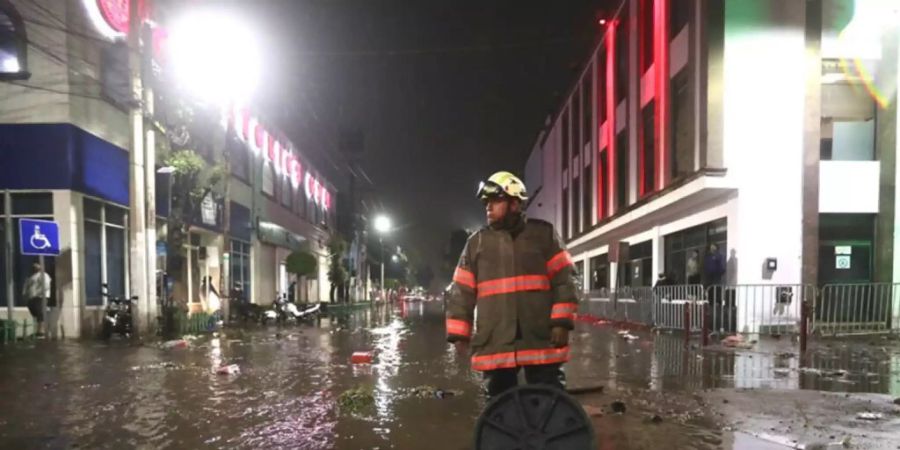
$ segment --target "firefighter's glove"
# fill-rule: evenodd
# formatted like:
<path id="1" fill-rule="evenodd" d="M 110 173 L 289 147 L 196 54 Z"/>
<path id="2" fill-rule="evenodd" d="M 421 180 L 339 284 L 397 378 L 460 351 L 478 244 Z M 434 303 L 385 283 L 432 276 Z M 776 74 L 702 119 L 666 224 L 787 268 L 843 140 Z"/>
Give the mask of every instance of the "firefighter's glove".
<path id="1" fill-rule="evenodd" d="M 568 345 L 569 339 L 569 329 L 562 327 L 553 327 L 551 330 L 551 344 L 555 347 L 563 347 Z"/>

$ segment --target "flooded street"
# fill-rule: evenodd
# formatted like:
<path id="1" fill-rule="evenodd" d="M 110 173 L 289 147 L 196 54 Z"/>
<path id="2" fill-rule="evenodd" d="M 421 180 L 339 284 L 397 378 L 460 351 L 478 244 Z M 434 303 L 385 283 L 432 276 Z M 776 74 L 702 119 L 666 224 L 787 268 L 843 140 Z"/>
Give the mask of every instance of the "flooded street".
<path id="1" fill-rule="evenodd" d="M 198 337 L 188 348 L 163 349 L 156 345 L 130 346 L 123 342 L 39 342 L 0 349 L 0 448 L 150 448 L 471 449 L 474 423 L 484 406 L 479 374 L 469 371 L 467 359 L 445 344 L 442 305 L 417 303 L 403 308 L 365 308 L 321 317 L 317 323 L 281 327 L 228 329 L 215 336 Z M 573 357 L 566 370 L 570 389 L 605 387 L 577 397 L 595 419 L 599 448 L 624 450 L 649 448 L 726 449 L 792 448 L 790 435 L 802 442 L 833 442 L 852 435 L 851 448 L 896 448 L 900 419 L 891 399 L 900 396 L 900 359 L 896 342 L 878 339 L 853 346 L 815 347 L 810 356 L 816 369 L 802 369 L 797 355 L 774 350 L 685 349 L 682 337 L 635 333 L 638 339 L 623 340 L 614 328 L 579 322 L 573 335 Z M 340 395 L 352 388 L 371 392 L 374 403 L 355 412 L 338 408 Z M 350 364 L 354 351 L 373 351 L 376 356 L 372 365 Z M 855 415 L 864 409 L 884 414 L 878 421 L 857 421 Z M 220 376 L 213 371 L 224 364 L 238 364 L 240 373 Z M 625 414 L 611 414 L 608 404 L 619 399 L 629 407 Z M 432 393 L 438 389 L 453 394 L 440 398 Z M 826 394 L 818 390 L 870 394 Z"/>

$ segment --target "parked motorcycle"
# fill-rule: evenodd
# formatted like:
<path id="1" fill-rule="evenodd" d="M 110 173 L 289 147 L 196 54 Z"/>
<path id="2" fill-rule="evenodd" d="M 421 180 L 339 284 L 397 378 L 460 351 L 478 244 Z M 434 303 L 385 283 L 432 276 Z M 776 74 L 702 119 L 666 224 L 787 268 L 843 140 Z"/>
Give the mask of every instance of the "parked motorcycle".
<path id="1" fill-rule="evenodd" d="M 296 304 L 288 301 L 286 295 L 279 295 L 273 302 L 271 307 L 264 312 L 261 320 L 264 325 L 271 321 L 275 321 L 278 323 L 284 323 L 290 320 L 298 321 L 305 318 L 313 316 L 319 312 L 320 304 L 301 310 L 300 310 Z"/>
<path id="2" fill-rule="evenodd" d="M 101 335 L 104 340 L 109 340 L 114 333 L 126 338 L 130 338 L 134 330 L 133 315 L 134 304 L 138 301 L 138 296 L 133 296 L 129 298 L 124 297 L 110 296 L 108 292 L 108 285 L 103 283 L 103 289 L 102 296 L 106 299 L 107 303 L 103 319 Z"/>

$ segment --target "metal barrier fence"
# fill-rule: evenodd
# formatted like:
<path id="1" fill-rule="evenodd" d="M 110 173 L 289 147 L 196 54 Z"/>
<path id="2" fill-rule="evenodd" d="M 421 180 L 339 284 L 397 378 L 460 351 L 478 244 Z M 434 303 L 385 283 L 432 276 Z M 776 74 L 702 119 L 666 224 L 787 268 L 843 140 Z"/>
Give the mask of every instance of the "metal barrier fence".
<path id="1" fill-rule="evenodd" d="M 707 298 L 709 302 L 710 315 L 709 331 L 716 334 L 741 333 L 767 335 L 800 334 L 803 312 L 803 302 L 811 303 L 816 297 L 816 290 L 813 286 L 805 285 L 773 284 L 764 285 L 710 286 L 707 291 Z"/>
<path id="2" fill-rule="evenodd" d="M 811 320 L 812 333 L 819 335 L 867 334 L 889 332 L 897 328 L 900 311 L 895 310 L 895 305 L 900 305 L 900 284 L 884 283 L 862 283 L 858 284 L 831 284 L 823 286 L 814 304 Z"/>

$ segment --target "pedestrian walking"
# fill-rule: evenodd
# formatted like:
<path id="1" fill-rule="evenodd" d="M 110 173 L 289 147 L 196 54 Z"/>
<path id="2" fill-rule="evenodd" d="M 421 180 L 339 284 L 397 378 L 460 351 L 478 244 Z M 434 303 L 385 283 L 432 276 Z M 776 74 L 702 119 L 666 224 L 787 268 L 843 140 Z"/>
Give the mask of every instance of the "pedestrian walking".
<path id="1" fill-rule="evenodd" d="M 525 183 L 509 172 L 497 172 L 481 185 L 476 196 L 486 205 L 487 225 L 469 237 L 455 271 L 447 308 L 447 339 L 463 351 L 471 344 L 473 369 L 485 373 L 488 397 L 494 397 L 517 385 L 517 373 L 524 368 L 526 383 L 564 387 L 562 364 L 569 359 L 569 332 L 572 328 L 577 302 L 572 261 L 551 224 L 540 220 L 526 218 L 521 205 L 527 199 Z M 474 313 L 477 306 L 477 321 Z"/>
<path id="2" fill-rule="evenodd" d="M 704 269 L 707 285 L 714 286 L 721 285 L 726 271 L 726 261 L 724 257 L 720 252 L 716 244 L 709 244 L 709 250 L 704 261 Z"/>
<path id="3" fill-rule="evenodd" d="M 701 284 L 701 279 L 699 261 L 699 254 L 697 250 L 693 250 L 690 255 L 687 262 L 686 266 L 687 284 Z"/>
<path id="4" fill-rule="evenodd" d="M 36 323 L 35 334 L 36 337 L 44 337 L 44 322 L 48 301 L 51 295 L 51 287 L 52 281 L 50 276 L 44 272 L 40 264 L 36 263 L 32 265 L 32 275 L 25 281 L 22 292 L 23 298 L 26 299 L 29 312 Z"/>

